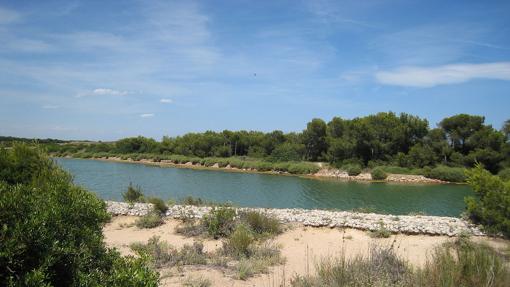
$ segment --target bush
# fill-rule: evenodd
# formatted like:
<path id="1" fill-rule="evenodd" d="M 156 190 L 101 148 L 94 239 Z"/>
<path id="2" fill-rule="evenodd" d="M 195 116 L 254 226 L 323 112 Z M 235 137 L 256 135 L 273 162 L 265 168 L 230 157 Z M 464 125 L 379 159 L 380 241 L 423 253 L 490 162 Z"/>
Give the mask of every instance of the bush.
<path id="1" fill-rule="evenodd" d="M 430 171 L 430 173 L 426 174 L 425 175 L 425 176 L 430 178 L 437 179 L 450 182 L 465 182 L 466 180 L 465 169 L 463 168 L 454 167 L 442 166 L 437 166 Z"/>
<path id="2" fill-rule="evenodd" d="M 499 177 L 493 175 L 478 165 L 471 170 L 467 171 L 468 177 L 468 182 L 475 192 L 479 200 L 477 200 L 473 197 L 469 197 L 465 199 L 467 207 L 467 211 L 468 215 L 472 221 L 478 224 L 482 224 L 487 231 L 493 233 L 502 233 L 505 237 L 510 237 L 510 183 L 502 181 Z"/>
<path id="3" fill-rule="evenodd" d="M 489 286 L 497 287 L 510 286 L 510 273 L 508 269 L 505 265 L 504 260 L 495 250 L 484 244 L 479 244 L 463 239 L 451 244 L 446 244 L 436 249 L 432 254 L 431 258 L 423 269 L 417 272 L 417 281 L 421 283 L 419 286 Z"/>
<path id="4" fill-rule="evenodd" d="M 499 177 L 504 181 L 510 181 L 510 168 L 504 168 L 506 169 L 502 169 L 498 174 Z"/>
<path id="5" fill-rule="evenodd" d="M 349 176 L 356 176 L 360 174 L 362 170 L 360 166 L 358 165 L 348 165 L 343 168 L 347 171 L 347 172 Z"/>
<path id="6" fill-rule="evenodd" d="M 160 213 L 155 211 L 153 211 L 139 218 L 135 221 L 135 225 L 140 229 L 145 228 L 154 228 L 159 226 L 163 224 L 164 222 L 162 218 Z"/>
<path id="7" fill-rule="evenodd" d="M 224 244 L 223 249 L 225 253 L 236 258 L 247 257 L 250 255 L 249 250 L 249 246 L 254 242 L 254 238 L 250 230 L 244 225 L 240 223 L 236 228 L 233 233 L 232 233 Z"/>
<path id="8" fill-rule="evenodd" d="M 154 197 L 152 197 L 148 199 L 148 200 L 149 203 L 153 204 L 154 211 L 155 211 L 163 215 L 167 213 L 168 207 L 162 199 Z"/>
<path id="9" fill-rule="evenodd" d="M 132 183 L 130 183 L 126 192 L 122 194 L 124 201 L 131 203 L 138 202 L 144 202 L 144 195 L 140 187 L 138 186 L 133 186 Z"/>
<path id="10" fill-rule="evenodd" d="M 235 212 L 232 208 L 224 207 L 214 207 L 209 214 L 205 215 L 202 220 L 204 225 L 207 229 L 208 233 L 216 239 L 220 237 L 224 237 L 229 235 L 232 231 L 235 225 L 234 219 L 235 217 Z"/>
<path id="11" fill-rule="evenodd" d="M 103 242 L 102 228 L 109 219 L 105 203 L 94 194 L 73 184 L 71 176 L 62 170 L 43 154 L 38 147 L 16 144 L 10 150 L 0 149 L 0 281 L 2 286 L 98 286 L 106 284 L 108 286 L 157 286 L 158 274 L 146 266 L 142 259 L 126 258 L 122 257 L 116 252 L 108 249 Z"/>
<path id="12" fill-rule="evenodd" d="M 311 163 L 291 163 L 288 168 L 288 172 L 292 174 L 312 174 L 318 172 L 320 168 L 315 164 Z"/>
<path id="13" fill-rule="evenodd" d="M 387 177 L 387 175 L 382 168 L 377 167 L 373 169 L 372 168 L 371 175 L 372 179 L 375 180 L 385 180 Z"/>
<path id="14" fill-rule="evenodd" d="M 166 242 L 160 240 L 159 236 L 152 236 L 146 244 L 142 243 L 133 243 L 129 247 L 139 255 L 148 256 L 151 260 L 155 267 L 159 268 L 164 267 L 170 267 L 178 265 L 203 265 L 207 263 L 207 257 L 203 249 L 203 244 L 199 242 L 194 242 L 193 245 L 186 244 L 179 250 L 175 249 Z"/>
<path id="15" fill-rule="evenodd" d="M 254 211 L 249 211 L 241 214 L 241 220 L 249 226 L 251 230 L 258 234 L 262 235 L 263 234 L 274 235 L 278 234 L 282 232 L 281 224 L 276 218 L 268 216 L 262 213 Z"/>
<path id="16" fill-rule="evenodd" d="M 205 201 L 204 200 L 200 198 L 196 198 L 191 196 L 187 196 L 181 200 L 181 204 L 185 205 L 200 206 L 204 205 L 205 203 Z"/>

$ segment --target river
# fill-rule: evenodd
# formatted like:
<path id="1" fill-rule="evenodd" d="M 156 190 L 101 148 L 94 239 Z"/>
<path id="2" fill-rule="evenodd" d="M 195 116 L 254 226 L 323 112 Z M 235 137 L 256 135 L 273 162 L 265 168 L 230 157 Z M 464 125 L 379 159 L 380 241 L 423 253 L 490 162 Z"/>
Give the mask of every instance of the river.
<path id="1" fill-rule="evenodd" d="M 379 212 L 399 215 L 420 212 L 430 215 L 459 216 L 464 209 L 464 197 L 473 194 L 471 188 L 465 185 L 407 184 L 356 182 L 325 179 L 312 179 L 293 176 L 273 175 L 163 167 L 140 164 L 111 162 L 94 160 L 57 158 L 55 161 L 74 176 L 74 182 L 96 193 L 105 200 L 122 200 L 122 194 L 127 188 L 130 182 L 141 187 L 146 196 L 155 196 L 165 199 L 180 199 L 186 196 L 193 196 L 216 202 L 229 202 L 239 206 L 281 208 L 327 209 L 350 210 L 355 208 L 368 207 Z"/>

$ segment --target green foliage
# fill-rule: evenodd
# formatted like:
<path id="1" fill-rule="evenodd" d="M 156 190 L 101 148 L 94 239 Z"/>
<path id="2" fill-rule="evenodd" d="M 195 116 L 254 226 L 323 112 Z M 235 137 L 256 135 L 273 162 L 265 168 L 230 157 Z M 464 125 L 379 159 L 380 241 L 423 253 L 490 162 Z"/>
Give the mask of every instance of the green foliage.
<path id="1" fill-rule="evenodd" d="M 463 168 L 452 167 L 444 166 L 439 166 L 434 168 L 424 175 L 430 178 L 437 179 L 450 182 L 464 182 L 466 181 L 466 177 L 465 172 L 467 171 Z"/>
<path id="2" fill-rule="evenodd" d="M 0 162 L 2 166 L 0 178 L 0 267 L 0 282 L 8 286 L 97 286 L 103 284 L 110 286 L 157 286 L 158 274 L 146 267 L 141 260 L 121 257 L 118 253 L 105 248 L 102 231 L 103 226 L 110 218 L 106 211 L 105 203 L 93 194 L 73 184 L 70 175 L 59 168 L 37 148 L 16 144 L 10 150 L 0 149 Z M 130 283 L 123 284 L 125 278 L 137 274 Z"/>
<path id="3" fill-rule="evenodd" d="M 200 198 L 196 198 L 192 196 L 187 196 L 181 200 L 180 203 L 184 205 L 201 206 L 205 204 L 205 202 L 204 200 Z"/>
<path id="4" fill-rule="evenodd" d="M 238 224 L 232 233 L 226 241 L 223 247 L 224 252 L 236 258 L 247 257 L 250 255 L 249 247 L 254 241 L 254 237 L 249 228 L 242 224 Z"/>
<path id="5" fill-rule="evenodd" d="M 466 198 L 467 212 L 471 220 L 478 224 L 482 224 L 487 231 L 494 233 L 502 233 L 505 237 L 510 237 L 510 182 L 504 182 L 498 177 L 491 174 L 482 168 L 480 164 L 473 169 L 468 171 L 468 182 L 473 189 L 477 193 L 478 200 L 472 197 Z"/>
<path id="6" fill-rule="evenodd" d="M 391 236 L 391 232 L 386 228 L 382 222 L 381 221 L 378 228 L 369 232 L 370 236 L 374 238 L 388 238 Z"/>
<path id="7" fill-rule="evenodd" d="M 140 202 L 145 202 L 144 195 L 141 189 L 141 187 L 137 186 L 133 186 L 132 183 L 130 183 L 126 192 L 122 194 L 124 201 L 131 203 Z"/>
<path id="8" fill-rule="evenodd" d="M 375 180 L 384 180 L 386 179 L 388 175 L 387 174 L 382 168 L 378 167 L 377 167 L 373 169 L 372 168 L 371 175 L 372 179 Z"/>
<path id="9" fill-rule="evenodd" d="M 305 146 L 306 152 L 306 158 L 312 161 L 318 160 L 327 150 L 327 146 L 326 135 L 327 125 L 323 120 L 319 119 L 314 119 L 307 124 L 307 128 L 303 132 L 303 142 Z"/>
<path id="10" fill-rule="evenodd" d="M 350 177 L 351 176 L 356 176 L 360 174 L 362 170 L 360 166 L 359 165 L 351 164 L 353 165 L 348 165 L 344 166 L 344 168 Z"/>
<path id="11" fill-rule="evenodd" d="M 235 210 L 231 208 L 225 207 L 213 207 L 209 214 L 205 215 L 202 220 L 204 225 L 207 228 L 208 234 L 214 238 L 224 237 L 227 236 L 231 233 L 235 226 Z"/>
<path id="12" fill-rule="evenodd" d="M 164 222 L 162 218 L 160 213 L 156 211 L 152 211 L 145 215 L 140 217 L 135 221 L 135 225 L 140 229 L 144 228 L 148 228 L 148 229 L 157 227 L 163 224 Z"/>
<path id="13" fill-rule="evenodd" d="M 311 163 L 289 163 L 287 170 L 289 173 L 294 174 L 313 174 L 319 171 L 320 168 L 315 164 Z"/>
<path id="14" fill-rule="evenodd" d="M 275 218 L 259 212 L 254 211 L 250 211 L 241 214 L 241 219 L 251 230 L 257 234 L 261 235 L 265 234 L 270 235 L 276 235 L 282 233 L 282 228 L 280 222 Z"/>
<path id="15" fill-rule="evenodd" d="M 499 177 L 504 181 L 510 181 L 510 168 L 504 168 L 506 169 L 502 169 L 498 174 Z"/>
<path id="16" fill-rule="evenodd" d="M 146 201 L 152 204 L 155 211 L 163 215 L 167 213 L 168 207 L 165 203 L 161 198 L 153 197 L 151 197 Z"/>
<path id="17" fill-rule="evenodd" d="M 510 166 L 510 145 L 507 123 L 500 132 L 486 123 L 484 117 L 462 114 L 446 118 L 441 121 L 438 128 L 429 129 L 427 120 L 404 113 L 384 112 L 349 120 L 335 117 L 327 123 L 320 119 L 313 119 L 302 133 L 285 133 L 278 131 L 267 133 L 252 131 L 233 131 L 190 133 L 177 137 L 164 137 L 161 142 L 142 137 L 126 138 L 113 143 L 70 143 L 57 144 L 51 141 L 47 143 L 48 150 L 57 155 L 70 155 L 83 158 L 117 156 L 125 159 L 130 158 L 135 161 L 151 157 L 154 161 L 169 160 L 175 163 L 183 164 L 187 162 L 209 166 L 218 163 L 221 168 L 228 164 L 240 168 L 256 169 L 261 171 L 276 170 L 275 166 L 266 162 L 289 162 L 307 160 L 313 161 L 326 160 L 337 166 L 344 164 L 357 162 L 363 166 L 375 167 L 370 162 L 380 165 L 395 165 L 408 168 L 419 168 L 441 165 L 460 167 L 471 167 L 478 162 L 483 164 L 491 173 L 496 173 L 503 168 Z M 256 161 L 246 160 L 247 155 Z M 10 140 L 4 144 L 11 144 Z"/>

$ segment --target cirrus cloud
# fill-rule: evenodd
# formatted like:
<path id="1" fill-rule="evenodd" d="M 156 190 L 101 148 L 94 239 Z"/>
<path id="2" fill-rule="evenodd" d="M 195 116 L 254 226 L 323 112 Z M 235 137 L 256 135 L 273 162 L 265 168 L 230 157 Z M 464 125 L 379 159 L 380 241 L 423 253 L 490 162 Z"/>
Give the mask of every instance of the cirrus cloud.
<path id="1" fill-rule="evenodd" d="M 432 87 L 440 85 L 461 83 L 476 79 L 485 79 L 510 80 L 510 62 L 496 62 L 494 63 L 468 64 L 456 64 L 431 67 L 403 67 L 390 71 L 382 71 L 375 74 L 376 80 L 381 84 L 412 87 Z"/>
<path id="2" fill-rule="evenodd" d="M 140 117 L 143 118 L 147 118 L 154 117 L 154 114 L 152 113 L 143 113 L 145 114 L 140 114 Z"/>
<path id="3" fill-rule="evenodd" d="M 127 91 L 123 91 L 106 88 L 97 88 L 93 90 L 92 91 L 83 93 L 79 93 L 79 94 L 75 96 L 79 98 L 81 97 L 94 96 L 124 96 L 128 94 L 128 92 Z"/>

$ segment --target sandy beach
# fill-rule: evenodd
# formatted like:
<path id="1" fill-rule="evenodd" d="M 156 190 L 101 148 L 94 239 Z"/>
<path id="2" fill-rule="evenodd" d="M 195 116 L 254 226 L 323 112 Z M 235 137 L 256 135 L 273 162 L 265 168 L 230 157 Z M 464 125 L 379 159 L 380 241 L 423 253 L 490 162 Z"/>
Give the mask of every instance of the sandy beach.
<path id="1" fill-rule="evenodd" d="M 201 276 L 210 280 L 213 286 L 288 286 L 291 278 L 296 274 L 305 275 L 314 273 L 314 265 L 322 259 L 338 256 L 344 254 L 347 258 L 359 255 L 367 255 L 372 246 L 392 247 L 398 255 L 407 260 L 414 266 L 422 266 L 435 247 L 443 243 L 455 240 L 455 237 L 441 236 L 393 234 L 388 238 L 371 238 L 367 232 L 355 229 L 318 227 L 305 227 L 299 223 L 285 224 L 286 231 L 272 239 L 275 243 L 280 245 L 282 254 L 286 263 L 270 268 L 270 273 L 257 275 L 245 281 L 236 279 L 227 271 L 217 267 L 199 266 L 185 266 L 181 268 L 161 269 L 161 286 L 181 286 L 188 276 Z M 174 247 L 179 248 L 186 244 L 191 244 L 196 240 L 201 240 L 204 245 L 205 251 L 211 252 L 222 246 L 222 240 L 203 239 L 186 237 L 175 233 L 175 228 L 181 223 L 177 219 L 165 218 L 165 224 L 153 229 L 139 229 L 131 225 L 138 217 L 132 216 L 115 216 L 104 228 L 105 241 L 108 246 L 117 248 L 124 255 L 133 254 L 128 245 L 135 242 L 145 242 L 153 236 L 160 236 L 162 241 L 166 241 Z M 502 250 L 508 248 L 510 242 L 500 239 L 478 236 L 471 239 L 478 242 L 482 241 L 497 249 Z"/>

